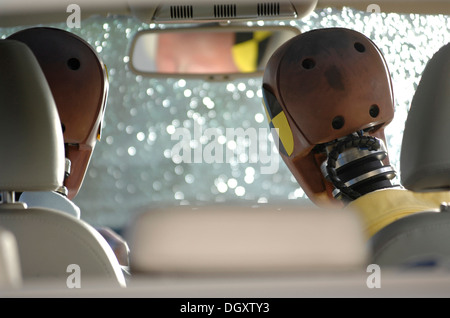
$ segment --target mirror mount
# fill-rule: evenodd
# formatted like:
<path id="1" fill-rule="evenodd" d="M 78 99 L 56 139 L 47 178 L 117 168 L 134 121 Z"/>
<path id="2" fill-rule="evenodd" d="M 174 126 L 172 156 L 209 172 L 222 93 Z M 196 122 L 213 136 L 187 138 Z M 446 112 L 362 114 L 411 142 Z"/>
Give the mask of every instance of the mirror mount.
<path id="1" fill-rule="evenodd" d="M 284 0 L 274 1 L 260 0 L 256 1 L 244 0 L 195 0 L 191 2 L 176 0 L 165 0 L 158 3 L 153 2 L 149 5 L 145 5 L 143 1 L 135 1 L 130 3 L 131 12 L 144 23 L 202 23 L 228 21 L 286 20 L 299 19 L 310 14 L 316 7 L 318 0 Z"/>

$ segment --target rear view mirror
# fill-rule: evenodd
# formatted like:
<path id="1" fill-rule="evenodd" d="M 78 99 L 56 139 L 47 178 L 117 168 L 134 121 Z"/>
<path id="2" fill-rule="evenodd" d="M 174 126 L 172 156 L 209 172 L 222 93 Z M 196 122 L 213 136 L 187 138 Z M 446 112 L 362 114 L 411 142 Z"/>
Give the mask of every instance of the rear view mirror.
<path id="1" fill-rule="evenodd" d="M 209 80 L 256 76 L 262 75 L 267 61 L 276 49 L 286 41 L 300 33 L 297 28 L 288 26 L 259 27 L 207 25 L 199 27 L 191 27 L 179 29 L 147 30 L 138 32 L 133 41 L 130 54 L 130 66 L 133 72 L 140 75 L 151 76 L 204 78 Z"/>

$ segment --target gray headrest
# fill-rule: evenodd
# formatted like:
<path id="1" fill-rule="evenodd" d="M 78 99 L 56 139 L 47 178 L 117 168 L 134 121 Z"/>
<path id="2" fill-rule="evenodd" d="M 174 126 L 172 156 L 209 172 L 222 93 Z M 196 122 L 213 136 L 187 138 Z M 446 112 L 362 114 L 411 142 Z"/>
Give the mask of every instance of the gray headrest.
<path id="1" fill-rule="evenodd" d="M 416 92 L 413 98 L 405 126 L 400 158 L 401 182 L 405 188 L 415 191 L 436 191 L 450 189 L 450 44 L 447 44 L 438 51 L 427 64 Z"/>
<path id="2" fill-rule="evenodd" d="M 64 143 L 60 121 L 55 103 L 46 79 L 36 59 L 30 49 L 23 43 L 12 40 L 0 40 L 0 136 L 1 140 L 0 161 L 0 191 L 47 191 L 54 190 L 62 185 L 64 174 Z"/>

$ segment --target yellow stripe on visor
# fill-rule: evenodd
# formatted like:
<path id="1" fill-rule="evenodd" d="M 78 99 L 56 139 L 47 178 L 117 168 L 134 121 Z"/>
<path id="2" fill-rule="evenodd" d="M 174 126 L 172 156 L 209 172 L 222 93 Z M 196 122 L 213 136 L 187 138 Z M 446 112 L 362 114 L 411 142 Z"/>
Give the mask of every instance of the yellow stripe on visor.
<path id="1" fill-rule="evenodd" d="M 285 114 L 277 100 L 275 96 L 263 87 L 263 103 L 270 128 L 274 128 L 277 129 L 276 134 L 272 137 L 277 138 L 277 136 L 279 141 L 278 148 L 279 152 L 289 157 L 293 153 L 294 147 L 294 142 L 293 135 L 289 123 Z M 274 129 L 271 133 L 275 134 Z"/>
<path id="2" fill-rule="evenodd" d="M 285 152 L 285 155 L 290 156 L 293 152 L 294 148 L 294 144 L 293 135 L 291 130 L 286 116 L 284 112 L 283 111 L 277 115 L 273 118 L 272 119 L 272 123 L 274 127 L 274 128 L 278 129 L 278 133 L 281 143 L 284 148 Z M 281 145 L 280 145 L 279 149 L 282 149 Z"/>
<path id="3" fill-rule="evenodd" d="M 247 73 L 256 71 L 257 67 L 258 51 L 258 46 L 257 42 L 253 41 L 248 41 L 236 44 L 232 47 L 232 53 L 234 61 L 236 65 L 241 72 Z"/>
<path id="4" fill-rule="evenodd" d="M 232 48 L 232 55 L 235 63 L 239 71 L 246 73 L 253 72 L 257 71 L 259 66 L 260 60 L 264 53 L 267 43 L 269 39 L 273 32 L 267 31 L 256 31 L 254 32 L 245 32 L 236 35 L 235 43 Z"/>

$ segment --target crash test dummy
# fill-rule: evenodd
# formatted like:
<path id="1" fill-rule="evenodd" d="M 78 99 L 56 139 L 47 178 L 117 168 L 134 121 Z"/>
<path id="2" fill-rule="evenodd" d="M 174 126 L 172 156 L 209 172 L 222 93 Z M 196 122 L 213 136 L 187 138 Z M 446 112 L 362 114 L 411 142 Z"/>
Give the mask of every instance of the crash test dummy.
<path id="1" fill-rule="evenodd" d="M 433 210 L 443 202 L 450 202 L 450 191 L 421 192 L 408 190 L 400 184 L 394 184 L 396 172 L 390 164 L 386 146 L 385 127 L 392 121 L 394 114 L 393 88 L 388 66 L 380 50 L 373 41 L 357 31 L 343 28 L 326 28 L 310 31 L 296 36 L 278 48 L 268 61 L 264 74 L 262 87 L 264 107 L 270 126 L 278 130 L 279 151 L 283 160 L 310 200 L 320 207 L 340 207 L 354 210 L 361 218 L 368 239 L 385 227 L 399 219 L 419 212 Z"/>

